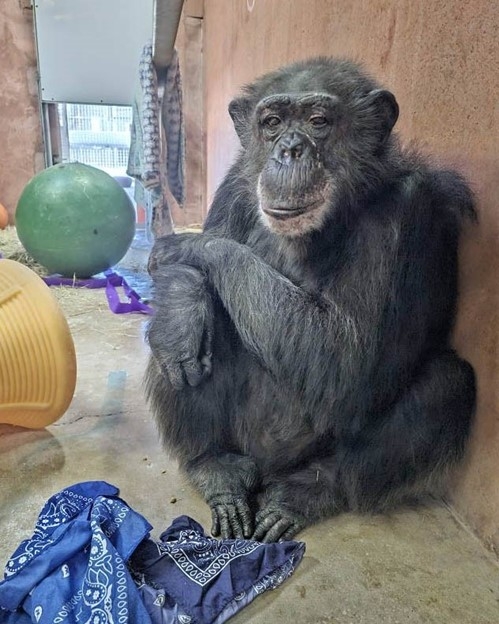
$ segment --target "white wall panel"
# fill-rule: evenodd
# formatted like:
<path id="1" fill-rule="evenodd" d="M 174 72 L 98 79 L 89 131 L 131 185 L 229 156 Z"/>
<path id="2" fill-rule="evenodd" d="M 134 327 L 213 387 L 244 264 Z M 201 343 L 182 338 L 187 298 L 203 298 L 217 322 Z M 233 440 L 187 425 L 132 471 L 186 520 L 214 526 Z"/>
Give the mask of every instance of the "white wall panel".
<path id="1" fill-rule="evenodd" d="M 153 0 L 35 0 L 34 9 L 42 101 L 48 102 L 97 103 L 128 105 L 132 103 L 138 76 L 138 62 L 143 45 L 153 37 Z"/>

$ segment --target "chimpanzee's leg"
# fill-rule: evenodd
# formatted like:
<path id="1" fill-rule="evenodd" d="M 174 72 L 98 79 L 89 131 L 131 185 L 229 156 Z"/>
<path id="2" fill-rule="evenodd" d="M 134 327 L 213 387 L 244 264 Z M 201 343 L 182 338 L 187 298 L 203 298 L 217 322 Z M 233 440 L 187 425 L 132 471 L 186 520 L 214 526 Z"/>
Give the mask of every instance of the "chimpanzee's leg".
<path id="1" fill-rule="evenodd" d="M 254 539 L 267 541 L 288 539 L 308 524 L 341 510 L 378 511 L 400 502 L 413 493 L 419 492 L 430 477 L 438 477 L 462 457 L 474 410 L 475 384 L 473 369 L 468 363 L 460 359 L 451 351 L 446 351 L 427 361 L 409 389 L 387 413 L 371 417 L 370 423 L 357 435 L 337 441 L 334 453 L 329 457 L 317 459 L 298 471 L 269 480 L 261 511 L 257 515 Z"/>
<path id="2" fill-rule="evenodd" d="M 235 441 L 234 429 L 237 425 L 237 409 L 244 409 L 244 385 L 248 372 L 245 357 L 238 337 L 229 319 L 214 295 L 207 290 L 201 273 L 191 267 L 176 265 L 162 269 L 155 277 L 156 292 L 158 298 L 157 311 L 148 328 L 148 338 L 152 353 L 146 374 L 146 393 L 156 419 L 161 437 L 165 445 L 179 461 L 180 465 L 194 485 L 198 488 L 212 509 L 213 523 L 212 532 L 227 537 L 251 537 L 254 517 L 249 505 L 249 497 L 260 481 L 255 461 L 240 453 Z"/>
<path id="3" fill-rule="evenodd" d="M 250 457 L 240 454 L 234 444 L 231 430 L 234 424 L 229 418 L 237 401 L 235 394 L 238 385 L 231 377 L 231 370 L 225 370 L 225 363 L 220 362 L 214 353 L 213 371 L 209 380 L 196 387 L 186 386 L 182 389 L 175 389 L 153 360 L 150 362 L 147 375 L 149 394 L 160 433 L 165 445 L 179 461 L 180 467 L 203 496 L 212 510 L 212 534 L 227 537 L 248 538 L 252 535 L 254 514 L 250 508 L 250 496 L 260 481 L 256 464 Z"/>

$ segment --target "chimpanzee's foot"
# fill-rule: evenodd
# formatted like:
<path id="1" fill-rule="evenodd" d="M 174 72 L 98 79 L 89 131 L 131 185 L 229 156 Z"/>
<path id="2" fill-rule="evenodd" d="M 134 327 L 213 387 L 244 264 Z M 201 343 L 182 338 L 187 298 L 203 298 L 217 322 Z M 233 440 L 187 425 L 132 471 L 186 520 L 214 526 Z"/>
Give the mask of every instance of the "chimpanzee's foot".
<path id="1" fill-rule="evenodd" d="M 304 516 L 295 511 L 289 509 L 283 504 L 271 502 L 258 512 L 256 516 L 256 527 L 252 537 L 253 540 L 264 542 L 273 542 L 289 540 L 293 538 L 296 534 L 306 527 L 309 523 Z"/>
<path id="2" fill-rule="evenodd" d="M 251 493 L 255 490 L 259 482 L 259 474 L 255 463 L 250 457 L 231 453 L 227 453 L 215 456 L 207 456 L 188 463 L 184 468 L 193 484 L 200 490 L 211 509 L 212 515 L 212 535 L 226 539 L 248 539 L 252 536 L 254 527 L 254 515 L 249 502 Z"/>
<path id="3" fill-rule="evenodd" d="M 249 539 L 252 535 L 254 523 L 254 515 L 250 507 L 246 496 L 234 494 L 219 494 L 214 496 L 207 501 L 210 507 L 212 516 L 212 526 L 211 531 L 212 535 L 216 537 L 220 536 L 224 539 Z"/>

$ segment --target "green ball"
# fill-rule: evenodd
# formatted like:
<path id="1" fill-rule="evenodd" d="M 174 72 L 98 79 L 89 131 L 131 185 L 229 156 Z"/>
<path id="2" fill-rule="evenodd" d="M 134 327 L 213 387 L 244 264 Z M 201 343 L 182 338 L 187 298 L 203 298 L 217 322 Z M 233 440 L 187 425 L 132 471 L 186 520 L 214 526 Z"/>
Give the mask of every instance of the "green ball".
<path id="1" fill-rule="evenodd" d="M 15 214 L 18 236 L 25 248 L 32 257 L 52 273 L 58 273 L 65 276 L 88 277 L 111 267 L 125 255 L 133 239 L 135 231 L 135 212 L 132 202 L 121 186 L 111 176 L 99 169 L 79 163 L 67 163 L 49 167 L 32 178 L 21 194 Z"/>

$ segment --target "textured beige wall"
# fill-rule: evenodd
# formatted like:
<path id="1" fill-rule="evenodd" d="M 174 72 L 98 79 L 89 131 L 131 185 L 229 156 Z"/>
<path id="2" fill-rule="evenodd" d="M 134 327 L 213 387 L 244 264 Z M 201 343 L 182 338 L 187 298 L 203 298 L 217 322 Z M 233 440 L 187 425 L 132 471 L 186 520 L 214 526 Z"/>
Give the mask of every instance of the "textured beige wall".
<path id="1" fill-rule="evenodd" d="M 288 62 L 314 55 L 346 56 L 362 61 L 368 69 L 396 94 L 402 111 L 397 127 L 404 140 L 416 140 L 440 160 L 458 166 L 470 179 L 477 194 L 481 221 L 478 227 L 468 229 L 463 238 L 461 258 L 462 270 L 460 312 L 454 339 L 461 353 L 472 361 L 477 371 L 479 391 L 477 422 L 465 467 L 453 493 L 456 506 L 491 548 L 499 548 L 499 106 L 499 2 L 495 0 L 417 0 L 312 0 L 297 2 L 281 0 L 210 0 L 205 5 L 205 116 L 207 139 L 207 196 L 211 197 L 234 154 L 237 144 L 226 109 L 230 99 L 241 85 L 263 72 Z"/>
<path id="2" fill-rule="evenodd" d="M 186 0 L 182 14 L 175 45 L 179 55 L 182 80 L 186 143 L 185 150 L 185 174 L 186 182 L 184 207 L 180 209 L 172 201 L 172 215 L 175 226 L 180 227 L 200 225 L 204 219 L 204 171 L 203 164 L 204 156 L 203 143 L 204 139 L 203 127 L 203 22 L 202 3 L 197 0 Z"/>
<path id="3" fill-rule="evenodd" d="M 31 10 L 22 6 L 29 6 L 29 2 L 21 0 L 1 0 L 0 5 L 0 202 L 6 206 L 10 214 L 13 215 L 19 196 L 28 180 L 43 167 L 43 153 L 37 95 L 36 64 Z"/>

